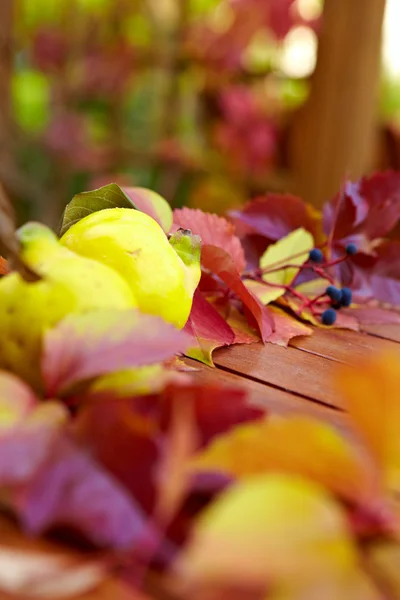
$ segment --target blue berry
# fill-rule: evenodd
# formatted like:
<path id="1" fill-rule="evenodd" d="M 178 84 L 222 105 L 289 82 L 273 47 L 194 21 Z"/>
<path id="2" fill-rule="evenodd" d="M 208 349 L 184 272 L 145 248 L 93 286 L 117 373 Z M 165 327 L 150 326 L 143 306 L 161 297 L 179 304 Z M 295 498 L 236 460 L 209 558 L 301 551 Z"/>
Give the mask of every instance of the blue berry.
<path id="1" fill-rule="evenodd" d="M 350 288 L 345 287 L 341 289 L 342 295 L 341 302 L 342 306 L 347 307 L 351 305 L 352 301 L 352 292 Z"/>
<path id="2" fill-rule="evenodd" d="M 311 250 L 309 254 L 309 258 L 312 262 L 319 263 L 323 262 L 324 258 L 323 254 L 321 250 L 317 248 L 315 248 Z"/>
<path id="3" fill-rule="evenodd" d="M 336 287 L 332 285 L 331 285 L 327 287 L 325 292 L 328 296 L 330 298 L 335 302 L 337 303 L 341 303 L 342 297 L 342 291 Z"/>
<path id="4" fill-rule="evenodd" d="M 350 256 L 352 256 L 356 254 L 358 250 L 357 246 L 353 243 L 350 243 L 346 245 L 345 250 L 346 254 Z"/>
<path id="5" fill-rule="evenodd" d="M 332 308 L 328 308 L 323 312 L 321 316 L 321 320 L 324 325 L 332 325 L 336 322 L 337 315 L 336 311 Z"/>

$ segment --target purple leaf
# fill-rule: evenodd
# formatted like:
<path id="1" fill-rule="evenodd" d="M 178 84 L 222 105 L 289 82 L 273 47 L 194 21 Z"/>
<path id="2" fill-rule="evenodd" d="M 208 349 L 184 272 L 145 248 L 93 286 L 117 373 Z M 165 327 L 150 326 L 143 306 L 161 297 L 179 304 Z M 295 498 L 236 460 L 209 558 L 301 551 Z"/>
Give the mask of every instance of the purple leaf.
<path id="1" fill-rule="evenodd" d="M 116 371 L 155 363 L 164 360 L 184 351 L 190 343 L 190 338 L 185 332 L 177 330 L 171 325 L 156 317 L 142 314 L 134 310 L 119 311 L 103 310 L 81 315 L 69 315 L 45 336 L 42 360 L 42 370 L 48 396 L 54 397 L 81 381 Z"/>
<path id="2" fill-rule="evenodd" d="M 141 540 L 148 532 L 143 514 L 135 502 L 114 478 L 88 456 L 64 438 L 60 438 L 49 453 L 48 459 L 39 472 L 23 489 L 16 494 L 16 505 L 24 527 L 31 533 L 39 534 L 55 526 L 69 526 L 83 533 L 94 543 L 101 546 L 128 547 Z"/>

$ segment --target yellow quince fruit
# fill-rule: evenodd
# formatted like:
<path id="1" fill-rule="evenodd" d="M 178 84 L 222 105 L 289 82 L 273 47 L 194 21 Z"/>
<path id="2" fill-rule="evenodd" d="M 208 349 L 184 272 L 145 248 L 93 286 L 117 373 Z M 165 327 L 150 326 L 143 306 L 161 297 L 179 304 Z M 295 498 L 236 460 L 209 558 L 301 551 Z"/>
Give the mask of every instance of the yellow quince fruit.
<path id="1" fill-rule="evenodd" d="M 185 325 L 191 310 L 193 295 L 200 279 L 200 237 L 191 235 L 190 231 L 180 230 L 169 239 L 156 221 L 146 214 L 138 210 L 122 208 L 111 208 L 92 213 L 71 226 L 61 239 L 61 243 L 79 255 L 92 258 L 115 269 L 128 283 L 141 311 L 158 316 L 180 328 Z"/>
<path id="2" fill-rule="evenodd" d="M 27 381 L 37 389 L 41 389 L 40 358 L 43 334 L 69 313 L 82 312 L 105 308 L 125 309 L 136 306 L 134 297 L 128 285 L 116 272 L 101 263 L 78 256 L 60 244 L 53 231 L 38 223 L 28 223 L 18 231 L 21 244 L 21 258 L 43 278 L 39 281 L 27 283 L 18 273 L 10 273 L 0 279 L 0 327 L 2 334 L 0 338 L 0 367 L 15 373 Z"/>

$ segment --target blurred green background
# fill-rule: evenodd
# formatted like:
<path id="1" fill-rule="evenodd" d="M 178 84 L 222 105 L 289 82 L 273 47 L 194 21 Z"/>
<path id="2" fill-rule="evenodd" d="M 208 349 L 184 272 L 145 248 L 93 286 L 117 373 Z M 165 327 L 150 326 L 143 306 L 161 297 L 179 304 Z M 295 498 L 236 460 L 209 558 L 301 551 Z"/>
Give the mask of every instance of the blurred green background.
<path id="1" fill-rule="evenodd" d="M 3 36 L 10 35 L 11 51 L 2 58 L 9 61 L 0 74 L 2 89 L 10 92 L 2 96 L 0 177 L 18 206 L 19 219 L 38 218 L 55 225 L 63 208 L 74 193 L 113 181 L 127 185 L 152 187 L 176 206 L 187 204 L 220 213 L 267 189 L 284 191 L 286 174 L 290 167 L 285 144 L 295 111 L 306 100 L 315 63 L 322 6 L 321 0 L 17 0 L 2 0 Z M 397 126 L 400 115 L 399 49 L 391 24 L 398 0 L 391 0 L 386 11 L 392 10 L 385 22 L 380 110 L 380 119 L 393 147 L 397 148 Z M 396 169 L 397 153 L 392 150 L 389 161 Z M 13 8 L 7 14 L 8 1 Z"/>

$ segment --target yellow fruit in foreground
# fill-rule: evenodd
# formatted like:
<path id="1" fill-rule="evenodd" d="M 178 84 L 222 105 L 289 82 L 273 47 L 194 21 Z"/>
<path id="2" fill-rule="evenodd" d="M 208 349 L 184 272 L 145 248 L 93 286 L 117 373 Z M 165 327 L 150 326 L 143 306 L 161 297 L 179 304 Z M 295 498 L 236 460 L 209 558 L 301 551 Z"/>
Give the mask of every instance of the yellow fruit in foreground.
<path id="1" fill-rule="evenodd" d="M 94 212 L 70 227 L 61 239 L 61 243 L 80 255 L 98 260 L 114 269 L 125 278 L 131 289 L 141 311 L 158 316 L 180 328 L 184 326 L 190 313 L 193 295 L 200 278 L 200 243 L 196 236 L 181 234 L 175 247 L 176 251 L 157 222 L 146 214 L 137 210 L 120 208 L 115 208 Z"/>
<path id="2" fill-rule="evenodd" d="M 316 582 L 345 581 L 354 574 L 357 566 L 357 553 L 349 533 L 346 519 L 339 506 L 322 488 L 304 479 L 278 474 L 269 474 L 246 479 L 230 487 L 208 508 L 202 513 L 195 524 L 191 539 L 178 560 L 175 567 L 178 578 L 188 590 L 227 586 L 254 589 L 270 586 L 271 590 L 313 586 Z"/>
<path id="3" fill-rule="evenodd" d="M 0 367 L 18 374 L 38 390 L 41 386 L 40 369 L 40 354 L 44 330 L 53 326 L 66 315 L 73 312 L 84 312 L 104 308 L 126 309 L 135 305 L 131 289 L 117 273 L 96 261 L 87 260 L 74 254 L 59 244 L 55 235 L 41 224 L 29 223 L 20 230 L 21 252 L 22 258 L 44 278 L 40 281 L 32 283 L 25 282 L 18 273 L 12 273 L 0 279 Z"/>
<path id="4" fill-rule="evenodd" d="M 20 254 L 25 263 L 49 281 L 58 283 L 69 289 L 74 295 L 74 302 L 70 312 L 74 312 L 78 308 L 79 312 L 101 308 L 112 308 L 125 309 L 131 307 L 136 307 L 137 303 L 128 285 L 119 274 L 105 265 L 93 260 L 78 255 L 59 243 L 58 239 L 52 230 L 39 223 L 32 222 L 23 226 L 18 232 L 21 247 Z"/>

